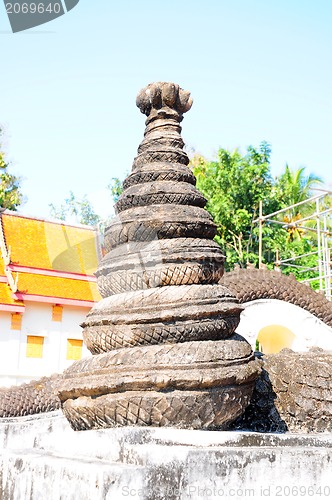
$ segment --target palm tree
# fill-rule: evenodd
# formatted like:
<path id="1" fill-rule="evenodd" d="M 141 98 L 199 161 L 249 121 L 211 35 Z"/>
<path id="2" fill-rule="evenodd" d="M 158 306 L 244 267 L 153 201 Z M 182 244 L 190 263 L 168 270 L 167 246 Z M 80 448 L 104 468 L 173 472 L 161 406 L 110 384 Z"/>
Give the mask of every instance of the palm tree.
<path id="1" fill-rule="evenodd" d="M 312 195 L 312 189 L 317 186 L 323 184 L 323 180 L 317 175 L 310 173 L 308 177 L 305 174 L 305 167 L 302 167 L 296 170 L 291 170 L 287 163 L 286 165 L 284 173 L 277 179 L 276 186 L 279 192 L 281 202 L 285 207 L 290 206 L 309 199 Z M 300 208 L 295 207 L 295 212 L 299 212 Z"/>
<path id="2" fill-rule="evenodd" d="M 314 174 L 305 175 L 305 167 L 302 167 L 296 170 L 291 170 L 287 163 L 284 172 L 277 180 L 276 187 L 282 207 L 290 207 L 286 214 L 283 215 L 283 220 L 288 226 L 287 230 L 289 234 L 288 241 L 300 240 L 305 232 L 303 229 L 297 227 L 297 222 L 309 214 L 314 212 L 314 207 L 312 203 L 305 204 L 298 206 L 293 206 L 311 198 L 313 194 L 312 189 L 316 186 L 323 184 L 323 180 Z M 310 224 L 310 221 L 305 221 L 309 224 Z"/>

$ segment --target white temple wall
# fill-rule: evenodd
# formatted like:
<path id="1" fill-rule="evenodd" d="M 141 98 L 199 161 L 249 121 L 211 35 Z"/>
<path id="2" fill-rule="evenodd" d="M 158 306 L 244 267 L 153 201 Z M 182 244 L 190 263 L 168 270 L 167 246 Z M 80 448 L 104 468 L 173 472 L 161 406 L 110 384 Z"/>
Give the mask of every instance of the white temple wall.
<path id="1" fill-rule="evenodd" d="M 63 306 L 62 321 L 52 321 L 52 304 L 45 303 L 25 302 L 25 311 L 22 316 L 21 330 L 11 330 L 11 312 L 0 311 L 0 386 L 6 386 L 15 385 L 57 372 L 61 372 L 74 361 L 67 359 L 68 351 L 68 339 L 82 340 L 82 330 L 80 326 L 87 314 L 88 308 L 68 306 Z M 43 337 L 42 357 L 27 357 L 27 351 L 28 336 Z M 89 356 L 89 352 L 83 344 L 82 351 L 82 357 Z"/>

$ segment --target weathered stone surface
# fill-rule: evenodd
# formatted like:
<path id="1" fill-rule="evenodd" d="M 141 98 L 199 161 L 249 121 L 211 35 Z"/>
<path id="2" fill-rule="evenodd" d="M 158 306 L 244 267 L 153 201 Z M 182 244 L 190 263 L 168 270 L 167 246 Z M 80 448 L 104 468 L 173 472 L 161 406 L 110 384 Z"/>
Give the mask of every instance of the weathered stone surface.
<path id="1" fill-rule="evenodd" d="M 319 348 L 315 348 L 305 353 L 296 353 L 288 349 L 283 349 L 279 354 L 260 355 L 263 368 L 261 375 L 257 381 L 251 402 L 244 414 L 235 424 L 235 428 L 248 429 L 263 432 L 283 432 L 287 431 L 298 432 L 331 432 L 332 428 L 332 353 L 324 351 Z"/>
<path id="2" fill-rule="evenodd" d="M 148 344 L 187 342 L 191 340 L 218 340 L 229 337 L 235 330 L 240 320 L 239 316 L 242 309 L 228 289 L 220 285 L 183 285 L 181 286 L 171 286 L 124 293 L 105 298 L 93 307 L 82 326 L 84 327 L 83 334 L 85 344 L 92 353 L 97 354 L 116 348 Z"/>
<path id="3" fill-rule="evenodd" d="M 256 374 L 259 362 L 255 361 L 250 345 L 239 335 L 234 334 L 225 341 L 199 341 L 176 344 L 170 344 L 147 346 L 140 346 L 115 350 L 78 361 L 65 370 L 60 391 L 61 396 L 78 398 L 80 395 L 93 396 L 97 394 L 100 386 L 106 386 L 102 380 L 106 380 L 108 393 L 137 389 L 157 390 L 210 388 L 216 385 L 243 384 L 251 380 Z"/>
<path id="4" fill-rule="evenodd" d="M 148 86 L 139 93 L 137 103 L 141 111 L 147 115 L 145 135 L 133 164 L 133 172 L 124 185 L 125 189 L 116 206 L 118 214 L 105 231 L 104 243 L 107 253 L 97 273 L 99 288 L 104 298 L 92 309 L 83 325 L 84 340 L 91 353 L 98 354 L 121 348 L 128 349 L 137 356 L 135 367 L 107 368 L 109 373 L 102 375 L 84 366 L 77 376 L 70 376 L 69 389 L 60 392 L 65 414 L 75 429 L 82 429 L 121 425 L 169 425 L 196 428 L 212 428 L 224 426 L 242 412 L 248 402 L 257 373 L 257 364 L 252 372 L 250 359 L 246 359 L 244 368 L 238 361 L 241 349 L 241 337 L 234 338 L 232 367 L 220 360 L 215 368 L 209 365 L 209 372 L 202 361 L 195 368 L 195 356 L 187 353 L 186 364 L 182 363 L 182 351 L 188 342 L 195 351 L 208 349 L 211 340 L 227 349 L 230 345 L 226 340 L 232 335 L 239 322 L 241 309 L 233 295 L 225 288 L 216 284 L 223 271 L 223 257 L 212 241 L 217 229 L 210 215 L 204 208 L 206 200 L 196 189 L 191 174 L 185 172 L 184 167 L 190 161 L 184 151 L 180 124 L 183 113 L 191 107 L 190 94 L 174 84 L 160 82 Z M 149 359 L 154 359 L 157 344 L 166 344 L 159 349 L 172 351 L 172 357 L 166 365 L 150 367 Z M 137 348 L 140 344 L 148 346 L 142 356 Z M 242 382 L 233 382 L 236 370 Z M 210 360 L 217 358 L 215 352 Z"/>
<path id="5" fill-rule="evenodd" d="M 94 398 L 80 397 L 74 400 L 67 399 L 63 406 L 63 412 L 75 430 L 83 430 L 130 425 L 142 426 L 146 425 L 155 426 L 167 426 L 196 429 L 221 429 L 236 417 L 242 413 L 244 408 L 248 405 L 252 392 L 252 383 L 248 385 L 223 388 L 215 387 L 211 389 L 200 389 L 196 391 L 182 391 L 174 390 L 170 392 L 140 391 L 129 391 L 125 394 L 121 393 L 109 394 Z"/>
<path id="6" fill-rule="evenodd" d="M 236 421 L 235 428 L 246 429 L 262 432 L 284 432 L 288 430 L 298 432 L 325 432 L 331 430 L 331 397 L 332 391 L 331 354 L 320 350 L 299 354 L 285 350 L 276 355 L 260 356 L 263 368 L 261 375 L 257 381 L 251 401 L 243 417 Z M 55 392 L 67 387 L 60 374 L 49 379 L 47 378 L 18 387 L 1 390 L 0 413 L 1 417 L 26 415 L 60 408 L 60 401 Z M 84 375 L 80 381 L 76 374 L 75 382 L 78 389 L 83 387 L 92 372 L 107 370 L 116 356 L 116 364 L 122 367 L 127 366 L 129 374 L 135 363 L 136 349 L 149 350 L 147 346 L 128 349 L 122 349 L 83 360 L 74 365 L 66 371 L 66 376 L 79 367 Z M 170 358 L 173 359 L 175 345 L 169 345 L 167 351 L 162 351 L 162 357 L 158 357 L 158 350 L 154 352 L 156 363 L 166 365 L 170 362 L 165 358 L 166 352 L 170 353 Z M 240 353 L 230 350 L 227 360 Z M 254 273 L 256 283 L 262 273 Z M 278 283 L 274 283 L 274 293 L 276 293 Z M 167 346 L 154 346 L 153 349 L 163 348 Z M 287 278 L 289 282 L 293 284 L 292 278 Z M 244 287 L 249 286 L 245 280 Z M 202 343 L 197 342 L 197 348 Z M 265 289 L 258 286 L 258 290 Z M 145 354 L 141 354 L 145 360 Z"/>
<path id="7" fill-rule="evenodd" d="M 104 247 L 107 252 L 118 245 L 133 241 L 151 241 L 159 239 L 174 238 L 200 238 L 213 239 L 216 233 L 216 227 L 210 214 L 202 208 L 193 206 L 160 204 L 147 207 L 135 207 L 126 210 L 117 215 L 105 230 Z"/>
<path id="8" fill-rule="evenodd" d="M 263 498 L 296 497 L 309 498 L 314 491 L 319 492 L 312 497 L 330 498 L 331 488 L 331 462 L 332 434 L 328 433 L 318 435 L 262 434 L 247 432 L 210 431 L 204 432 L 193 430 L 162 427 L 134 427 L 130 426 L 93 430 L 86 432 L 74 432 L 63 415 L 59 411 L 17 419 L 3 419 L 0 423 L 0 467 L 2 471 L 0 478 L 0 497 L 4 500 L 60 500 L 117 500 L 128 498 L 139 500 L 207 500 L 213 498 Z"/>
<path id="9" fill-rule="evenodd" d="M 223 274 L 223 267 L 224 257 L 218 244 L 214 241 L 195 238 L 177 238 L 173 239 L 158 240 L 150 242 L 132 242 L 117 247 L 109 252 L 102 260 L 96 273 L 99 292 L 104 298 L 114 294 L 163 286 L 178 285 L 204 284 L 217 283 Z"/>
<path id="10" fill-rule="evenodd" d="M 98 428 L 107 426 L 130 425 L 179 426 L 186 428 L 212 428 L 221 427 L 237 417 L 248 403 L 252 392 L 253 384 L 261 368 L 255 360 L 249 344 L 240 337 L 235 335 L 226 341 L 191 342 L 175 345 L 160 345 L 145 347 L 134 347 L 111 352 L 75 364 L 66 371 L 59 394 L 65 414 L 74 429 Z"/>
<path id="11" fill-rule="evenodd" d="M 133 165 L 133 170 L 140 169 L 144 164 L 155 162 L 173 162 L 184 165 L 188 165 L 189 161 L 187 154 L 182 149 L 184 143 L 180 135 L 181 129 L 179 124 L 183 118 L 183 113 L 189 110 L 192 104 L 192 100 L 189 92 L 185 91 L 175 84 L 164 82 L 158 82 L 149 85 L 138 93 L 136 102 L 141 112 L 147 115 L 145 137 L 138 149 L 138 155 L 135 159 Z M 169 89 L 172 89 L 172 99 L 168 99 Z"/>
<path id="12" fill-rule="evenodd" d="M 131 186 L 124 191 L 115 205 L 115 211 L 120 212 L 136 206 L 143 206 L 164 204 L 185 205 L 197 206 L 203 208 L 206 204 L 206 199 L 192 184 L 185 182 L 163 181 L 155 181 L 155 182 L 146 184 L 146 183 Z"/>
<path id="13" fill-rule="evenodd" d="M 195 186 L 196 184 L 196 179 L 192 172 L 186 166 L 176 163 L 166 162 L 162 161 L 160 162 L 153 162 L 142 165 L 138 171 L 134 171 L 123 181 L 123 188 L 126 189 L 134 185 L 142 183 L 150 183 L 159 181 L 163 181 L 186 182 Z"/>
<path id="14" fill-rule="evenodd" d="M 177 84 L 169 82 L 155 82 L 150 84 L 139 92 L 136 99 L 136 104 L 142 113 L 147 115 L 150 120 L 160 116 L 174 116 L 176 113 L 180 118 L 180 122 L 183 113 L 187 112 L 191 107 L 193 102 L 191 97 L 190 92 L 184 90 Z"/>
<path id="15" fill-rule="evenodd" d="M 45 377 L 37 381 L 33 381 L 27 384 L 0 389 L 0 417 L 15 417 L 52 411 L 60 408 L 60 401 L 57 395 L 57 391 L 61 383 L 61 375 L 56 374 L 50 377 Z"/>
<path id="16" fill-rule="evenodd" d="M 277 299 L 286 301 L 303 308 L 311 313 L 328 325 L 332 327 L 332 302 L 326 299 L 324 295 L 316 292 L 312 289 L 304 284 L 299 282 L 292 276 L 288 276 L 276 271 L 252 269 L 238 269 L 225 274 L 221 280 L 221 283 L 228 287 L 242 303 L 264 298 Z"/>

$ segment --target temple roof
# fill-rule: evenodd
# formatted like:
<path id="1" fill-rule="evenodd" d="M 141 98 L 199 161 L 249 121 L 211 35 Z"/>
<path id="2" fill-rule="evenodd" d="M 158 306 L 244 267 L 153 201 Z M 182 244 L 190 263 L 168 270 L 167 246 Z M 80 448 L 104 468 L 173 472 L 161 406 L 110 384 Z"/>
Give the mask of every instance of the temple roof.
<path id="1" fill-rule="evenodd" d="M 97 290 L 96 279 L 93 273 L 97 269 L 100 252 L 97 231 L 89 226 L 68 224 L 64 222 L 55 220 L 46 220 L 29 217 L 16 212 L 5 211 L 1 216 L 0 241 L 2 260 L 0 257 L 0 309 L 14 310 L 12 308 L 22 309 L 26 301 L 44 302 L 75 305 L 88 308 L 101 299 Z"/>
<path id="2" fill-rule="evenodd" d="M 0 282 L 0 311 L 3 310 L 14 312 L 23 312 L 24 308 L 24 303 L 20 300 L 15 300 L 12 295 L 11 289 L 7 283 Z"/>
<path id="3" fill-rule="evenodd" d="M 88 226 L 72 226 L 60 221 L 56 222 L 30 218 L 11 212 L 5 212 L 2 217 L 2 221 L 7 247 L 11 246 L 11 263 L 23 266 L 83 274 L 93 275 L 98 263 L 96 235 L 96 231 Z"/>

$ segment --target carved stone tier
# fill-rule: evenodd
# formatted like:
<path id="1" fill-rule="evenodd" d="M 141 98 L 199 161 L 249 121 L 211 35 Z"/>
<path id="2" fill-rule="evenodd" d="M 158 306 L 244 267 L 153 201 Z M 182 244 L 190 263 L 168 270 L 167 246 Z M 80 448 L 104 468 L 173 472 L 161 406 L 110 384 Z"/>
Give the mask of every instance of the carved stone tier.
<path id="1" fill-rule="evenodd" d="M 115 206 L 116 212 L 121 212 L 127 209 L 137 206 L 144 206 L 164 204 L 185 205 L 189 205 L 201 207 L 203 208 L 206 204 L 206 198 L 191 184 L 185 182 L 163 181 L 156 181 L 151 184 L 149 183 L 134 185 L 126 189 L 121 196 Z"/>
<path id="2" fill-rule="evenodd" d="M 189 159 L 186 153 L 180 149 L 176 149 L 172 147 L 168 147 L 155 146 L 156 148 L 155 150 L 151 148 L 135 158 L 133 166 L 133 170 L 138 169 L 143 165 L 147 163 L 162 161 L 167 161 L 171 163 L 176 162 L 180 164 L 187 165 L 189 164 Z"/>
<path id="3" fill-rule="evenodd" d="M 249 402 L 259 368 L 249 345 L 242 337 L 235 335 L 226 341 L 216 342 L 191 342 L 175 345 L 158 345 L 146 347 L 132 347 L 89 358 L 76 363 L 66 370 L 59 396 L 63 404 L 63 410 L 73 428 L 81 430 L 124 425 L 146 425 L 212 429 L 224 427 L 242 413 Z"/>
<path id="4" fill-rule="evenodd" d="M 224 257 L 218 244 L 211 240 L 205 240 L 197 238 L 176 238 L 146 242 L 133 242 L 121 245 L 110 251 L 102 260 L 96 273 L 99 291 L 104 298 L 117 293 L 164 286 L 217 283 L 222 276 Z"/>
<path id="5" fill-rule="evenodd" d="M 192 340 L 218 340 L 229 337 L 235 330 L 238 325 L 240 313 L 243 309 L 228 289 L 220 285 L 184 285 L 149 289 L 115 295 L 104 299 L 94 306 L 83 324 L 83 337 L 86 345 L 93 354 L 97 354 L 119 348 L 140 345 L 186 342 Z"/>
<path id="6" fill-rule="evenodd" d="M 196 186 L 196 179 L 188 167 L 177 163 L 165 162 L 158 162 L 148 163 L 144 165 L 137 171 L 133 171 L 124 181 L 123 188 L 126 189 L 133 185 L 143 183 L 150 183 L 158 181 L 163 181 L 186 182 Z"/>
<path id="7" fill-rule="evenodd" d="M 132 241 L 150 241 L 169 238 L 201 238 L 212 239 L 216 233 L 216 227 L 210 214 L 202 208 L 193 206 L 181 205 L 161 204 L 163 205 L 152 205 L 148 207 L 137 207 L 128 209 L 120 213 L 111 223 L 105 231 L 104 245 L 107 252 L 119 245 Z"/>

